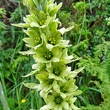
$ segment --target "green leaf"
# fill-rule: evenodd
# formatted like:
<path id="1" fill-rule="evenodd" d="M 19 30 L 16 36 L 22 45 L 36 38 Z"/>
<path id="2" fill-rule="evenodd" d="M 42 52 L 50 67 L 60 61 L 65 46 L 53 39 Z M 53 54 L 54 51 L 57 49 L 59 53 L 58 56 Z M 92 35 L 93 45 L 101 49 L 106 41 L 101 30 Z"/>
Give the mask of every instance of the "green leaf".
<path id="1" fill-rule="evenodd" d="M 102 96 L 103 94 L 100 90 L 96 89 L 98 88 L 88 87 L 88 89 L 99 92 L 99 94 L 100 92 Z"/>

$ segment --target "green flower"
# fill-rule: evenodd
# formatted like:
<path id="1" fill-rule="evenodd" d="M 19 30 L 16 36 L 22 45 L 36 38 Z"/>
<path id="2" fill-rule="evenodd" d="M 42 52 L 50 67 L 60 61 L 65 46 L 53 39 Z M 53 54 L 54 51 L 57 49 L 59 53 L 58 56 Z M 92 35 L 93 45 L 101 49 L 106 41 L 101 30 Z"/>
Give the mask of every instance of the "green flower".
<path id="1" fill-rule="evenodd" d="M 56 80 L 60 80 L 64 82 L 65 82 L 64 76 L 65 77 L 66 75 L 67 77 L 70 71 L 70 68 L 69 67 L 67 68 L 64 64 L 60 63 L 52 63 L 52 66 L 51 67 L 46 69 L 49 73 L 49 78 L 52 78 Z"/>
<path id="2" fill-rule="evenodd" d="M 49 104 L 43 106 L 40 110 L 50 110 L 48 109 L 57 110 L 63 110 L 63 108 L 66 110 L 80 110 L 80 108 L 76 107 L 74 104 L 74 103 L 77 98 L 72 96 L 65 98 L 65 99 L 58 94 L 53 95 L 55 96 L 48 95 L 50 96 L 47 96 L 46 102 Z M 59 105 L 58 103 L 59 101 Z"/>
<path id="3" fill-rule="evenodd" d="M 20 54 L 25 55 L 31 55 L 35 54 L 35 53 L 34 49 L 29 49 L 31 50 L 23 51 L 19 52 Z"/>
<path id="4" fill-rule="evenodd" d="M 34 89 L 38 89 L 39 84 L 31 83 L 23 83 L 23 85 L 29 88 Z"/>
<path id="5" fill-rule="evenodd" d="M 46 45 L 44 45 L 40 47 L 35 50 L 36 54 L 35 56 L 34 54 L 34 57 L 36 62 L 46 63 L 49 68 L 51 66 L 51 62 L 59 62 L 59 50 L 56 46 L 54 49 L 53 47 L 51 51 L 44 46 Z"/>
<path id="6" fill-rule="evenodd" d="M 47 18 L 46 14 L 42 11 L 40 11 L 38 15 L 38 16 L 33 15 L 35 14 L 27 15 L 25 19 L 24 17 L 24 21 L 26 22 L 26 24 L 30 25 L 30 27 L 35 27 L 42 28 L 46 27 L 47 19 Z M 48 20 L 50 18 L 49 16 Z"/>
<path id="7" fill-rule="evenodd" d="M 67 64 L 68 63 L 72 62 L 73 56 L 72 55 L 68 56 L 67 52 L 67 48 L 63 49 L 63 51 L 64 52 L 60 53 L 60 62 Z"/>
<path id="8" fill-rule="evenodd" d="M 67 32 L 73 29 L 74 27 L 75 26 L 71 26 L 67 28 L 62 27 L 64 28 L 58 29 L 58 30 L 62 35 L 66 32 Z"/>
<path id="9" fill-rule="evenodd" d="M 44 34 L 43 33 L 42 38 L 46 44 L 46 47 L 51 51 L 52 48 L 54 47 L 58 47 L 63 48 L 69 46 L 69 44 L 68 46 L 69 40 L 63 40 L 62 36 L 61 38 L 61 33 L 58 31 L 54 31 L 46 30 L 46 34 Z"/>
<path id="10" fill-rule="evenodd" d="M 65 101 L 67 100 L 63 98 L 60 94 L 56 93 L 55 93 L 51 95 L 48 95 L 46 99 L 47 106 L 49 109 L 56 110 L 60 110 L 67 109 L 65 110 L 69 109 L 69 104 Z"/>
<path id="11" fill-rule="evenodd" d="M 44 105 L 44 106 L 39 109 L 41 110 L 49 110 L 49 105 Z"/>
<path id="12" fill-rule="evenodd" d="M 53 5 L 54 0 L 52 0 L 48 2 L 46 1 L 44 5 L 44 9 L 43 9 L 45 13 L 49 14 L 49 16 L 55 16 L 57 11 L 61 8 L 62 4 L 63 3 L 61 3 L 57 5 L 57 3 L 54 3 Z"/>
<path id="13" fill-rule="evenodd" d="M 38 28 L 43 29 L 44 32 L 46 28 L 46 26 L 48 26 L 50 30 L 55 30 L 53 31 L 58 30 L 56 28 L 60 22 L 60 26 L 61 24 L 60 20 L 59 22 L 57 18 L 56 20 L 55 17 L 46 16 L 48 15 L 46 14 L 42 11 L 40 11 L 38 15 L 38 16 L 33 15 L 35 14 L 28 15 L 25 17 L 23 19 L 25 23 L 13 24 L 11 25 L 19 27 L 32 28 Z"/>
<path id="14" fill-rule="evenodd" d="M 46 67 L 47 66 L 43 63 L 37 63 L 32 65 L 32 69 L 34 69 L 40 71 L 45 69 Z"/>
<path id="15" fill-rule="evenodd" d="M 23 31 L 29 36 L 29 37 L 22 39 L 26 42 L 26 46 L 31 48 L 28 51 L 20 52 L 21 54 L 26 55 L 33 55 L 34 58 L 36 63 L 32 65 L 32 69 L 35 69 L 28 74 L 22 77 L 27 77 L 31 75 L 35 74 L 37 80 L 38 79 L 39 80 L 39 84 L 33 83 L 24 83 L 25 86 L 32 89 L 36 89 L 40 92 L 40 96 L 43 98 L 47 105 L 43 106 L 40 110 L 75 110 L 79 109 L 74 105 L 76 98 L 72 98 L 77 95 L 78 95 L 82 92 L 78 90 L 76 90 L 77 86 L 74 85 L 75 80 L 73 79 L 77 74 L 79 72 L 83 70 L 83 68 L 78 69 L 73 71 L 71 71 L 71 67 L 65 65 L 69 63 L 77 60 L 72 60 L 74 56 L 68 56 L 66 47 L 71 46 L 67 44 L 69 44 L 69 40 L 63 40 L 63 37 L 61 37 L 64 33 L 69 31 L 75 27 L 73 26 L 66 28 L 58 29 L 59 23 L 61 27 L 61 22 L 57 19 L 56 18 L 56 14 L 62 5 L 62 3 L 58 4 L 53 1 L 55 0 L 23 0 L 23 4 L 26 6 L 29 11 L 30 14 L 23 18 L 24 22 L 25 23 L 13 24 L 14 26 L 28 28 Z"/>
<path id="16" fill-rule="evenodd" d="M 36 63 L 38 64 L 34 64 L 32 65 L 32 69 L 36 69 L 33 71 L 32 71 L 28 74 L 24 76 L 21 77 L 27 77 L 37 73 L 40 71 L 44 70 L 46 67 L 46 65 L 42 63 Z"/>
<path id="17" fill-rule="evenodd" d="M 54 0 L 49 1 L 47 0 L 23 0 L 23 3 L 28 9 L 31 14 L 35 14 L 36 15 L 37 14 L 42 10 L 47 14 L 51 16 L 54 16 L 59 9 L 61 8 L 62 4 L 61 2 L 58 6 L 55 2 L 55 4 L 53 4 Z"/>
<path id="18" fill-rule="evenodd" d="M 25 23 L 13 24 L 11 25 L 15 26 L 20 27 L 30 28 L 34 27 L 41 28 L 45 28 L 47 24 L 48 26 L 49 22 L 54 20 L 55 18 L 47 16 L 43 11 L 40 11 L 38 15 L 39 16 L 33 15 L 35 14 L 28 15 L 25 17 L 23 19 Z"/>
<path id="19" fill-rule="evenodd" d="M 34 14 L 38 14 L 39 10 L 38 7 L 37 9 L 34 3 L 34 0 L 23 0 L 23 4 L 28 8 L 29 12 L 33 14 L 34 12 Z"/>
<path id="20" fill-rule="evenodd" d="M 68 74 L 68 79 L 72 79 L 75 78 L 76 75 L 84 69 L 84 67 L 83 67 L 81 68 L 80 68 L 70 72 L 69 76 Z"/>
<path id="21" fill-rule="evenodd" d="M 49 76 L 48 71 L 47 73 L 44 69 L 44 71 L 39 71 L 40 74 L 36 75 L 36 78 L 39 79 L 40 83 L 38 87 L 38 90 L 42 90 L 48 93 L 49 91 L 50 93 L 50 91 L 53 87 L 56 91 L 58 87 L 57 82 L 56 80 L 52 79 L 49 78 Z"/>
<path id="22" fill-rule="evenodd" d="M 63 82 L 65 83 L 59 82 L 59 88 L 58 86 L 59 90 L 57 90 L 58 94 L 59 92 L 60 94 L 63 98 L 65 98 L 69 96 L 75 96 L 80 94 L 83 93 L 79 90 L 76 91 L 76 90 L 78 87 L 74 85 L 75 80 L 70 80 L 67 82 Z"/>
<path id="23" fill-rule="evenodd" d="M 72 96 L 68 97 L 67 96 L 67 101 L 69 105 L 69 109 L 67 110 L 80 110 L 80 108 L 76 107 L 74 104 L 74 103 L 77 98 Z"/>
<path id="24" fill-rule="evenodd" d="M 43 42 L 42 41 L 40 34 L 40 32 L 39 32 L 37 28 L 37 30 L 29 28 L 28 30 L 24 30 L 25 33 L 31 37 L 29 38 L 24 38 L 23 40 L 27 43 L 29 44 L 26 44 L 26 46 L 31 47 L 35 49 L 41 46 Z"/>

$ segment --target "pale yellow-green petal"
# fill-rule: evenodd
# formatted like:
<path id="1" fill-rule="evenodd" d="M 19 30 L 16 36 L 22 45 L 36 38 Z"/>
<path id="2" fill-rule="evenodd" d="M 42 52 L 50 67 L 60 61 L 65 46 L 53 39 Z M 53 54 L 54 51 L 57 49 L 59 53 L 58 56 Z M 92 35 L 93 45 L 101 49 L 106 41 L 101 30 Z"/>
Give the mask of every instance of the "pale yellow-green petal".
<path id="1" fill-rule="evenodd" d="M 68 109 L 69 109 L 69 104 L 68 103 L 64 101 L 63 103 L 62 101 L 62 104 L 63 108 Z"/>
<path id="2" fill-rule="evenodd" d="M 38 89 L 39 84 L 31 83 L 23 83 L 23 85 L 29 88 L 34 89 Z"/>

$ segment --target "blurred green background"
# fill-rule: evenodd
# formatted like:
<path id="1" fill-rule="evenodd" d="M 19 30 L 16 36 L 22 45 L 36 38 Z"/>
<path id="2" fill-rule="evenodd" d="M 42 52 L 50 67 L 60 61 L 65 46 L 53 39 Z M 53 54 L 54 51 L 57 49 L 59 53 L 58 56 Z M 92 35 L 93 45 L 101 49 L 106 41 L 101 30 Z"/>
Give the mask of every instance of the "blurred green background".
<path id="1" fill-rule="evenodd" d="M 63 2 L 63 7 L 59 10 L 57 14 L 57 18 L 62 22 L 62 26 L 59 26 L 59 28 L 63 27 L 67 27 L 72 25 L 76 26 L 71 31 L 61 36 L 65 39 L 69 39 L 72 46 L 68 48 L 68 54 L 73 55 L 75 59 L 81 57 L 80 61 L 73 62 L 69 65 L 74 70 L 80 67 L 84 66 L 86 68 L 81 72 L 80 72 L 76 78 L 76 84 L 82 92 L 82 94 L 78 96 L 75 105 L 81 108 L 81 110 L 110 110 L 110 52 L 110 26 L 107 26 L 106 18 L 110 17 L 110 0 L 56 0 L 56 2 Z M 0 81 L 2 85 L 4 96 L 0 90 L 0 110 L 6 110 L 10 107 L 10 110 L 24 110 L 35 109 L 39 110 L 41 106 L 45 104 L 43 100 L 39 95 L 39 91 L 38 93 L 37 90 L 31 90 L 27 88 L 22 85 L 23 82 L 33 82 L 38 83 L 34 76 L 26 78 L 21 77 L 32 71 L 31 65 L 35 63 L 32 56 L 24 56 L 18 53 L 28 49 L 25 44 L 22 40 L 27 35 L 23 32 L 23 28 L 20 28 L 11 26 L 11 23 L 23 23 L 23 19 L 28 13 L 27 9 L 23 5 L 21 0 L 1 0 L 0 3 Z M 6 100 L 7 104 L 4 108 L 3 104 L 6 102 L 3 100 L 3 96 Z"/>

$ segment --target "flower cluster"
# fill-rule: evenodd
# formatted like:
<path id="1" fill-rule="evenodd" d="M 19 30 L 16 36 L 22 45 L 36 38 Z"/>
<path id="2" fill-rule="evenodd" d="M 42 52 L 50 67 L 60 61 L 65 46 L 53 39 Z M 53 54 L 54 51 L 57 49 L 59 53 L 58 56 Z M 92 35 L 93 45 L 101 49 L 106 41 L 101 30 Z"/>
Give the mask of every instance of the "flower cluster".
<path id="1" fill-rule="evenodd" d="M 24 77 L 26 77 L 32 75 L 36 73 L 37 73 L 36 77 L 40 82 L 40 84 L 30 83 L 25 83 L 24 85 L 29 88 L 36 89 L 41 92 L 40 93 L 41 97 L 43 97 L 43 98 L 46 103 L 40 110 L 75 110 L 79 109 L 74 104 L 76 98 L 75 96 L 80 94 L 82 92 L 79 90 L 77 90 L 77 86 L 75 86 L 75 80 L 74 78 L 77 74 L 78 73 L 83 70 L 83 67 L 77 70 L 71 71 L 71 67 L 68 67 L 67 64 L 73 61 L 73 56 L 68 56 L 66 47 L 71 46 L 67 44 L 70 42 L 67 40 L 63 40 L 63 37 L 60 37 L 66 32 L 67 32 L 73 28 L 75 26 L 72 26 L 66 29 L 64 28 L 60 29 L 56 29 L 60 23 L 61 26 L 60 20 L 59 22 L 57 18 L 56 20 L 56 15 L 57 11 L 61 8 L 62 4 L 63 3 L 58 4 L 53 1 L 55 0 L 23 0 L 24 5 L 29 9 L 30 14 L 23 18 L 25 23 L 13 24 L 14 26 L 23 27 L 26 29 L 24 31 L 29 37 L 23 39 L 26 44 L 30 49 L 29 50 L 24 52 L 19 52 L 24 55 L 29 54 L 33 55 L 33 57 L 35 60 L 36 64 L 33 64 L 32 67 L 34 70 Z"/>

